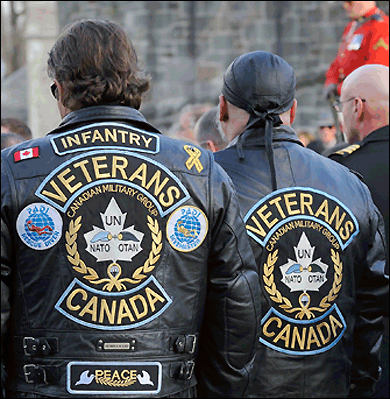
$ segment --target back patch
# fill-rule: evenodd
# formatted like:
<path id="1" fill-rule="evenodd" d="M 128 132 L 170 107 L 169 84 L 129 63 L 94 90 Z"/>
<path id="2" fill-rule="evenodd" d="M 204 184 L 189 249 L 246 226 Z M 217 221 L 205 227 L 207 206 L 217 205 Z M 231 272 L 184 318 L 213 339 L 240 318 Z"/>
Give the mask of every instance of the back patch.
<path id="1" fill-rule="evenodd" d="M 343 251 L 359 231 L 357 220 L 349 209 L 336 198 L 318 190 L 300 187 L 294 187 L 276 191 L 259 201 L 247 214 L 244 219 L 249 236 L 262 247 L 262 263 L 259 267 L 260 277 L 264 291 L 270 305 L 261 322 L 261 333 L 260 342 L 272 349 L 292 355 L 311 355 L 323 352 L 334 346 L 341 338 L 346 328 L 345 320 L 337 305 L 337 298 L 343 284 Z"/>

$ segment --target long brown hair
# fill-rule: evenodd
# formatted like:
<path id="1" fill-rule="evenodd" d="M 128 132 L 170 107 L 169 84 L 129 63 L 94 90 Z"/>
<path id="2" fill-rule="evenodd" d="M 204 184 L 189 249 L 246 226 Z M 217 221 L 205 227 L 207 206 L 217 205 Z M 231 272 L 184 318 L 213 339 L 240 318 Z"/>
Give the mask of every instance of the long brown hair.
<path id="1" fill-rule="evenodd" d="M 50 78 L 59 80 L 64 90 L 62 101 L 63 105 L 72 111 L 89 106 L 114 103 L 133 107 L 139 109 L 142 99 L 142 95 L 150 88 L 150 76 L 146 76 L 138 65 L 138 59 L 133 44 L 123 29 L 117 23 L 105 20 L 81 19 L 66 27 L 49 53 L 48 64 L 48 74 Z"/>

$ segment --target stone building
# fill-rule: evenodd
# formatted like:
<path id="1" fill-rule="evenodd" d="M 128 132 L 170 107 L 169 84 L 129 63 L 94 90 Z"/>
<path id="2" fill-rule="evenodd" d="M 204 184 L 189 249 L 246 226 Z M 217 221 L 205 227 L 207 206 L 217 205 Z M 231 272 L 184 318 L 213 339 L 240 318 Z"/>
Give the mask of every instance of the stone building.
<path id="1" fill-rule="evenodd" d="M 294 128 L 316 132 L 315 123 L 321 112 L 329 110 L 322 96 L 325 71 L 336 54 L 342 32 L 348 20 L 340 1 L 109 1 L 59 1 L 55 2 L 26 2 L 33 3 L 53 3 L 58 32 L 67 24 L 81 18 L 99 18 L 115 20 L 123 26 L 134 43 L 141 62 L 153 77 L 151 89 L 140 110 L 156 126 L 165 132 L 176 122 L 181 109 L 189 104 L 204 102 L 217 104 L 222 82 L 222 75 L 233 59 L 243 53 L 256 50 L 271 51 L 281 56 L 293 66 L 296 72 L 298 109 Z M 388 2 L 378 1 L 378 6 L 388 13 Z M 39 135 L 44 134 L 44 129 L 40 128 Z"/>

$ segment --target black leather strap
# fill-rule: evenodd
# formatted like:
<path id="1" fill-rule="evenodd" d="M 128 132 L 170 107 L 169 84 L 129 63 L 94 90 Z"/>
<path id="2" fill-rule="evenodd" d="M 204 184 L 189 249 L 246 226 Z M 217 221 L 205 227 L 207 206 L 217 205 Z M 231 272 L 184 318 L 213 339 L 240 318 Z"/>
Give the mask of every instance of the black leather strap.
<path id="1" fill-rule="evenodd" d="M 187 334 L 189 335 L 181 335 L 176 337 L 172 337 L 171 342 L 171 347 L 170 349 L 178 353 L 185 353 L 192 354 L 195 352 L 197 341 L 197 336 L 192 334 Z"/>
<path id="2" fill-rule="evenodd" d="M 26 382 L 29 383 L 43 382 L 47 384 L 58 381 L 60 376 L 59 370 L 59 366 L 45 366 L 33 364 L 27 364 L 23 366 L 23 371 L 25 378 Z"/>
<path id="3" fill-rule="evenodd" d="M 170 364 L 170 368 L 169 372 L 170 377 L 173 378 L 184 380 L 191 379 L 195 367 L 195 363 L 192 359 L 188 361 L 184 361 Z"/>
<path id="4" fill-rule="evenodd" d="M 25 354 L 31 356 L 47 356 L 53 354 L 58 353 L 59 348 L 58 343 L 58 338 L 32 337 L 24 337 L 22 342 L 23 348 Z"/>

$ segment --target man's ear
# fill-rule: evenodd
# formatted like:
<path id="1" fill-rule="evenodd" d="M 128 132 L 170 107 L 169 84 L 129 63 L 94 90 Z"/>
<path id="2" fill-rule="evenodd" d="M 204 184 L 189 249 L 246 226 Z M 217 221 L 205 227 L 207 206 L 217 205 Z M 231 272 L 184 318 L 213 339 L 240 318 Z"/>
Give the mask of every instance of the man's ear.
<path id="1" fill-rule="evenodd" d="M 363 102 L 360 97 L 356 97 L 354 100 L 354 112 L 359 122 L 362 122 L 364 118 L 364 114 L 363 109 L 364 107 Z"/>
<path id="2" fill-rule="evenodd" d="M 219 97 L 219 109 L 220 113 L 219 118 L 220 122 L 226 122 L 229 118 L 228 111 L 228 107 L 227 102 L 224 96 L 221 94 Z"/>
<path id="3" fill-rule="evenodd" d="M 292 106 L 290 110 L 290 125 L 292 124 L 295 119 L 297 107 L 297 101 L 295 98 Z"/>
<path id="4" fill-rule="evenodd" d="M 61 84 L 62 83 L 59 83 L 57 79 L 53 79 L 53 81 L 56 85 L 57 95 L 57 101 L 58 101 L 62 102 L 61 101 L 63 97 L 63 88 Z"/>

